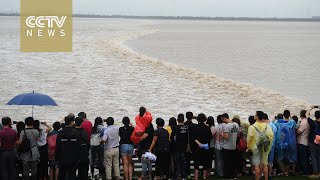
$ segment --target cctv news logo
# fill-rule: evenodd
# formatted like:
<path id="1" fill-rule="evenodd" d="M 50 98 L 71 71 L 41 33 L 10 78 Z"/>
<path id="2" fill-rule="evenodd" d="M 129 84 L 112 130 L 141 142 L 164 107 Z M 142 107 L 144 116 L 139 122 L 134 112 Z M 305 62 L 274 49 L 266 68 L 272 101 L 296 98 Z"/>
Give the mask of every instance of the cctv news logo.
<path id="1" fill-rule="evenodd" d="M 72 0 L 20 0 L 20 52 L 72 52 Z"/>
<path id="2" fill-rule="evenodd" d="M 67 18 L 67 16 L 30 16 L 28 17 L 27 17 L 25 22 L 28 29 L 26 29 L 26 33 L 27 37 L 37 36 L 40 37 L 46 36 L 51 37 L 57 36 L 64 37 L 66 34 L 65 29 L 63 29 L 63 26 Z"/>

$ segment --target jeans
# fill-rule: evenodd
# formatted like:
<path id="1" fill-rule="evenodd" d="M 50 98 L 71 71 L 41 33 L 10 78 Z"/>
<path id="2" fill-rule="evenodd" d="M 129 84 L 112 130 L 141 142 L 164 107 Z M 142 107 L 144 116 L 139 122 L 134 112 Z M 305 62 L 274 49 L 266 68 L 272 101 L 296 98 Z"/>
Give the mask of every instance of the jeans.
<path id="1" fill-rule="evenodd" d="M 104 168 L 104 149 L 103 145 L 99 145 L 101 146 L 91 146 L 91 159 L 90 164 L 96 168 Z"/>
<path id="2" fill-rule="evenodd" d="M 185 167 L 185 153 L 183 152 L 175 152 L 174 156 L 176 168 L 176 175 L 177 177 L 180 176 L 183 178 L 187 177 L 186 176 Z"/>
<path id="3" fill-rule="evenodd" d="M 222 150 L 215 149 L 215 166 L 216 172 L 218 176 L 219 177 L 223 177 L 223 173 L 224 163 L 223 159 Z"/>
<path id="4" fill-rule="evenodd" d="M 120 154 L 123 155 L 132 155 L 133 157 L 134 153 L 134 145 L 132 144 L 123 144 L 121 145 L 120 146 Z"/>
<path id="5" fill-rule="evenodd" d="M 143 176 L 147 176 L 149 172 L 150 175 L 152 172 L 152 162 L 146 158 L 141 158 L 142 170 L 142 172 Z"/>
<path id="6" fill-rule="evenodd" d="M 298 144 L 298 163 L 304 175 L 308 175 L 309 173 L 309 163 L 310 165 L 309 159 L 308 146 L 302 145 L 303 144 Z"/>
<path id="7" fill-rule="evenodd" d="M 118 148 L 113 148 L 105 150 L 104 156 L 105 156 L 104 160 L 106 171 L 107 180 L 108 179 L 112 179 L 112 166 L 114 170 L 114 175 L 115 177 L 119 177 L 120 176 L 119 161 L 119 148 L 117 147 Z"/>
<path id="8" fill-rule="evenodd" d="M 310 151 L 311 162 L 313 171 L 313 174 L 319 174 L 320 172 L 320 145 L 317 145 L 313 143 L 310 143 L 309 148 L 310 148 L 309 152 Z"/>
<path id="9" fill-rule="evenodd" d="M 1 151 L 0 154 L 0 179 L 3 180 L 14 180 L 16 179 L 16 175 L 15 158 L 15 152 L 13 151 Z"/>
<path id="10" fill-rule="evenodd" d="M 23 161 L 23 172 L 22 174 L 24 179 L 27 179 L 25 180 L 29 179 L 29 172 L 31 168 L 31 178 L 32 180 L 36 180 L 37 178 L 37 167 L 38 161 Z"/>

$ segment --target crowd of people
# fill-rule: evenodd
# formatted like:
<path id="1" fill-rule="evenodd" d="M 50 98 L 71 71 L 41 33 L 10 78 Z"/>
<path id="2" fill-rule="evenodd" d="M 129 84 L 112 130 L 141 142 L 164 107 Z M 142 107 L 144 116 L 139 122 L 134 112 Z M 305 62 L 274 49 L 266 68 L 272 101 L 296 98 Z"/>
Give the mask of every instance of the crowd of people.
<path id="1" fill-rule="evenodd" d="M 254 116 L 250 116 L 247 123 L 236 115 L 232 118 L 226 113 L 217 116 L 216 120 L 211 116 L 200 113 L 195 117 L 193 113 L 180 114 L 176 117 L 171 117 L 167 126 L 162 118 L 156 118 L 154 122 L 152 114 L 143 107 L 139 108 L 139 113 L 135 118 L 135 127 L 131 122 L 129 116 L 122 119 L 123 127 L 116 126 L 112 117 L 105 119 L 97 117 L 93 124 L 87 118 L 85 112 L 80 112 L 77 117 L 71 113 L 61 121 L 54 122 L 51 128 L 47 123 L 35 120 L 31 117 L 26 118 L 24 122 L 14 123 L 9 117 L 3 117 L 0 126 L 0 180 L 15 180 L 21 170 L 23 179 L 58 180 L 72 180 L 76 179 L 85 180 L 89 179 L 89 170 L 94 175 L 95 171 L 99 171 L 99 177 L 103 179 L 120 179 L 120 161 L 122 165 L 124 179 L 128 180 L 132 179 L 133 169 L 132 157 L 137 156 L 141 162 L 142 172 L 139 176 L 139 180 L 150 179 L 186 179 L 192 175 L 194 179 L 206 179 L 215 174 L 218 178 L 233 179 L 245 175 L 252 175 L 257 180 L 263 177 L 266 180 L 270 179 L 276 175 L 284 176 L 295 175 L 308 175 L 312 178 L 320 178 L 320 111 L 314 111 L 315 120 L 310 118 L 311 110 L 318 107 L 313 106 L 308 110 L 301 110 L 300 117 L 290 115 L 290 111 L 286 110 L 271 120 L 265 112 L 257 111 Z M 247 160 L 249 160 L 252 168 L 247 168 Z M 190 162 L 193 161 L 193 170 L 192 172 Z M 155 172 L 153 172 L 153 162 L 155 166 Z M 157 125 L 155 129 L 152 121 Z"/>

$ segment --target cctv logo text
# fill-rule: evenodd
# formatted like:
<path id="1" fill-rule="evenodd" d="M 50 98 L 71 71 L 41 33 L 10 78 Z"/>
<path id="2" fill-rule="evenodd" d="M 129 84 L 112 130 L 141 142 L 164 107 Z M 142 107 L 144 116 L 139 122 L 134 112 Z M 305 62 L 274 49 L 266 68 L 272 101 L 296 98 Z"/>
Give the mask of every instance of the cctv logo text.
<path id="1" fill-rule="evenodd" d="M 25 23 L 28 28 L 26 31 L 27 37 L 37 36 L 40 37 L 45 36 L 54 37 L 58 36 L 62 37 L 66 35 L 66 33 L 64 29 L 63 30 L 63 26 L 67 17 L 68 16 L 61 16 L 60 18 L 57 16 L 30 16 L 26 18 Z M 45 30 L 42 29 L 46 28 L 45 29 Z"/>

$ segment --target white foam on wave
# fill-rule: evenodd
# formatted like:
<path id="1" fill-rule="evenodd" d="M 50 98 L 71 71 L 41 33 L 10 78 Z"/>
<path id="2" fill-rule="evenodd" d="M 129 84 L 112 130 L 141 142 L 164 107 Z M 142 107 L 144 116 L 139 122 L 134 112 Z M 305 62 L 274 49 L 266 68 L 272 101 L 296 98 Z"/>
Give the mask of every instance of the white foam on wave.
<path id="1" fill-rule="evenodd" d="M 177 77 L 182 78 L 194 85 L 194 88 L 205 87 L 205 91 L 210 92 L 204 103 L 215 103 L 221 105 L 221 110 L 235 114 L 239 114 L 244 117 L 251 113 L 254 113 L 254 110 L 263 110 L 274 115 L 281 112 L 285 109 L 288 109 L 297 115 L 300 110 L 311 106 L 308 103 L 301 100 L 285 96 L 275 91 L 254 86 L 250 84 L 241 83 L 231 80 L 222 78 L 215 75 L 202 73 L 194 69 L 184 67 L 142 54 L 135 51 L 124 43 L 124 42 L 157 32 L 155 29 L 142 29 L 144 30 L 133 32 L 128 32 L 121 35 L 114 36 L 106 41 L 104 41 L 107 52 L 115 54 L 117 56 L 139 64 L 152 66 L 153 68 L 163 72 L 172 74 Z"/>

